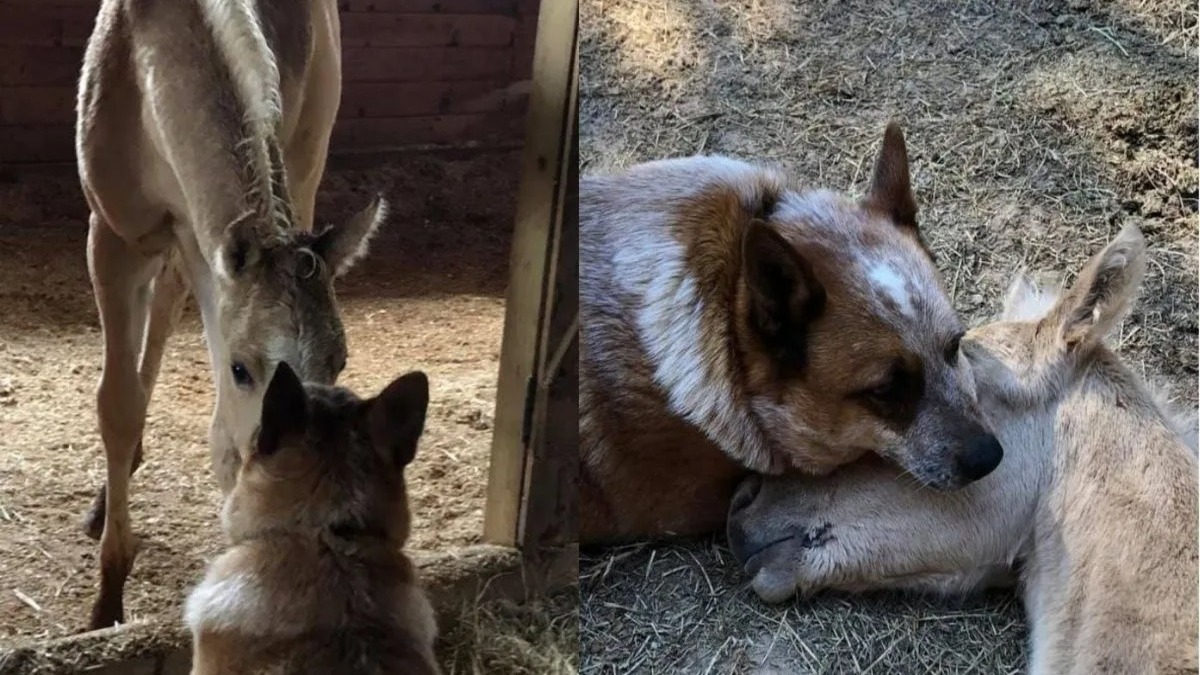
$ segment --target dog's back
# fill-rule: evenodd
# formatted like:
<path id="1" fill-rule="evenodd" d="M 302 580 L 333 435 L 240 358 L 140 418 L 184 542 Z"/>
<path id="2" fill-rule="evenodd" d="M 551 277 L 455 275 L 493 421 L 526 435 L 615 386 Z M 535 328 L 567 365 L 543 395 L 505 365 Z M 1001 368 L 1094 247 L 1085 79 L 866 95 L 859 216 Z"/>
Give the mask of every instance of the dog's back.
<path id="1" fill-rule="evenodd" d="M 259 434 L 223 507 L 223 526 L 233 546 L 210 565 L 205 578 L 189 596 L 185 616 L 193 633 L 194 675 L 278 673 L 438 674 L 433 652 L 436 627 L 433 611 L 417 580 L 414 567 L 402 551 L 411 524 L 402 469 L 413 460 L 428 406 L 428 381 L 418 372 L 398 378 L 376 397 L 363 402 L 346 389 L 301 384 L 286 363 L 280 363 L 266 391 Z"/>
<path id="2" fill-rule="evenodd" d="M 644 163 L 618 175 L 581 177 L 580 189 L 580 252 L 581 352 L 580 416 L 581 446 L 581 538 L 584 542 L 617 538 L 632 532 L 666 532 L 692 534 L 720 528 L 728 500 L 743 470 L 699 429 L 671 411 L 667 393 L 654 377 L 662 356 L 648 354 L 640 323 L 656 310 L 660 344 L 691 344 L 697 357 L 702 350 L 720 348 L 719 335 L 704 335 L 714 327 L 698 323 L 699 306 L 713 301 L 690 284 L 697 264 L 711 268 L 732 267 L 729 260 L 689 261 L 678 231 L 678 214 L 691 208 L 690 201 L 711 199 L 714 190 L 751 207 L 784 189 L 779 174 L 723 157 L 696 157 Z M 741 220 L 733 215 L 704 224 L 711 236 L 731 241 L 725 249 L 730 259 L 739 254 Z M 668 363 L 681 377 L 696 376 L 695 363 Z"/>
<path id="3" fill-rule="evenodd" d="M 436 631 L 432 609 L 418 586 L 409 560 L 386 543 L 368 544 L 346 541 L 312 542 L 285 538 L 247 543 L 230 550 L 213 564 L 205 580 L 190 597 L 187 618 L 194 631 L 194 674 L 263 673 L 298 674 L 353 673 L 367 675 L 438 673 L 430 650 Z"/>

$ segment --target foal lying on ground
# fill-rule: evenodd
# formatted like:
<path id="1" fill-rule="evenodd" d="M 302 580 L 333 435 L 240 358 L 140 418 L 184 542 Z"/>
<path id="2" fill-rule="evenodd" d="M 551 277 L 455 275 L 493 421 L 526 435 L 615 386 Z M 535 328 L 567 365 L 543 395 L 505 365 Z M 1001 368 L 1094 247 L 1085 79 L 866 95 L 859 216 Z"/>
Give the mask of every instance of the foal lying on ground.
<path id="1" fill-rule="evenodd" d="M 194 639 L 193 675 L 259 673 L 438 674 L 432 652 L 436 628 L 431 606 L 416 581 L 414 567 L 401 550 L 409 534 L 410 518 L 402 469 L 412 461 L 423 428 L 428 400 L 428 381 L 422 372 L 397 378 L 378 397 L 362 402 L 346 389 L 301 383 L 286 363 L 279 364 L 265 394 L 260 432 L 223 510 L 223 525 L 233 547 L 211 564 L 205 578 L 188 599 L 185 615 Z"/>
<path id="2" fill-rule="evenodd" d="M 975 376 L 980 405 L 1004 447 L 1005 458 L 994 473 L 956 493 L 922 490 L 884 464 L 860 465 L 830 477 L 751 478 L 741 485 L 731 508 L 728 533 L 731 545 L 761 598 L 773 602 L 822 589 L 860 590 L 903 587 L 948 592 L 978 586 L 1018 562 L 1023 599 L 1031 629 L 1031 674 L 1197 673 L 1197 470 L 1194 417 L 1186 434 L 1102 340 L 1120 322 L 1144 270 L 1144 240 L 1136 228 L 1128 227 L 1087 265 L 1072 288 L 1059 298 L 1046 295 L 1019 279 L 1008 299 L 1003 320 L 970 331 L 961 346 Z"/>

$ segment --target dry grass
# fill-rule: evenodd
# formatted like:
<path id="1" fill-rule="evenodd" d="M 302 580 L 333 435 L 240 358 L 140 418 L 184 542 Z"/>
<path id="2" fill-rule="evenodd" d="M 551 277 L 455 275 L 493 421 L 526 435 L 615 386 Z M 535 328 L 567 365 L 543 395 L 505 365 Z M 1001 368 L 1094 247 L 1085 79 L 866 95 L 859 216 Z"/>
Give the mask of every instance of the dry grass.
<path id="1" fill-rule="evenodd" d="M 972 325 L 997 312 L 1003 288 L 1017 267 L 1072 273 L 1125 223 L 1138 223 L 1152 244 L 1144 294 L 1116 341 L 1125 357 L 1188 406 L 1197 402 L 1197 210 L 1196 17 L 1193 4 L 1158 0 L 1074 0 L 1055 2 L 755 0 L 740 3 L 693 0 L 584 0 L 581 12 L 581 157 L 585 170 L 602 170 L 663 157 L 713 152 L 780 164 L 809 185 L 859 191 L 864 187 L 885 121 L 897 118 L 906 128 L 923 231 L 935 252 L 955 305 Z M 1003 595 L 959 608 L 882 596 L 867 600 L 830 598 L 771 609 L 754 600 L 719 545 L 702 543 L 593 552 L 582 561 L 582 672 L 795 672 L 1020 672 L 1024 636 L 1018 608 Z"/>
<path id="2" fill-rule="evenodd" d="M 456 624 L 441 637 L 439 650 L 447 675 L 480 675 L 498 673 L 509 675 L 572 675 L 577 672 L 579 649 L 579 616 L 578 589 L 573 587 L 554 595 L 521 604 L 499 601 L 474 605 L 464 608 Z"/>

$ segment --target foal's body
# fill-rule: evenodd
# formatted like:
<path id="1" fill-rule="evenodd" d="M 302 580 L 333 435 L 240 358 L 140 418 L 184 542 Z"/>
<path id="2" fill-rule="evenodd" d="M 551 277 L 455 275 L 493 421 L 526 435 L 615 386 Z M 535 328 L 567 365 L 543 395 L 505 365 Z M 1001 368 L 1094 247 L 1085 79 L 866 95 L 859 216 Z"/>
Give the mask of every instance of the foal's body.
<path id="1" fill-rule="evenodd" d="M 1005 320 L 970 331 L 962 346 L 974 371 L 982 406 L 1005 449 L 1005 459 L 993 474 L 955 494 L 919 490 L 892 468 L 866 464 L 824 479 L 787 478 L 748 482 L 740 489 L 731 514 L 730 541 L 761 596 L 771 602 L 822 589 L 862 590 L 893 587 L 955 592 L 994 580 L 1019 560 L 1022 595 L 1031 627 L 1031 674 L 1197 673 L 1197 470 L 1194 417 L 1188 434 L 1101 341 L 1120 318 L 1141 277 L 1143 246 L 1140 234 L 1129 229 L 1089 265 L 1076 284 L 1045 316 L 1024 314 L 1023 301 L 1037 294 L 1018 287 Z"/>
<path id="2" fill-rule="evenodd" d="M 141 460 L 141 436 L 165 341 L 174 328 L 190 286 L 199 303 L 218 397 L 210 434 L 215 472 L 223 490 L 229 490 L 239 461 L 235 450 L 252 434 L 262 387 L 275 363 L 287 357 L 307 380 L 332 383 L 345 359 L 345 344 L 332 295 L 331 276 L 353 258 L 343 249 L 356 248 L 377 222 L 373 209 L 326 239 L 300 234 L 312 230 L 315 197 L 340 96 L 340 43 L 336 2 L 332 0 L 188 0 L 182 1 L 104 0 L 87 49 L 78 94 L 77 157 L 83 191 L 90 207 L 88 262 L 104 335 L 104 367 L 98 391 L 99 426 L 108 461 L 107 500 L 102 492 L 86 523 L 90 536 L 101 537 L 102 592 L 93 612 L 93 628 L 122 619 L 122 588 L 137 548 L 128 523 L 128 478 Z M 305 259 L 311 264 L 302 274 L 295 271 Z"/>

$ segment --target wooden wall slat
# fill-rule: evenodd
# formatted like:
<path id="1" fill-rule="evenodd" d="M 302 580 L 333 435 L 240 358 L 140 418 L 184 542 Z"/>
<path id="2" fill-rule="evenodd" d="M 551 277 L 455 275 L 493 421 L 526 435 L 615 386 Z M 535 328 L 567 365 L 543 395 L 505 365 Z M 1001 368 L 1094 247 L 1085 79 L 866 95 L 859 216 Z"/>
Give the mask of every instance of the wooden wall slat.
<path id="1" fill-rule="evenodd" d="M 0 86 L 0 124 L 29 124 L 74 123 L 75 87 L 71 86 Z"/>
<path id="2" fill-rule="evenodd" d="M 475 114 L 471 115 L 449 115 L 420 117 L 348 119 L 339 121 L 333 130 L 332 145 L 343 151 L 357 151 L 391 149 L 409 145 L 433 144 L 438 145 L 460 144 L 466 141 L 482 143 L 503 143 L 519 138 L 523 128 L 524 114 L 500 116 L 496 115 Z"/>
<path id="3" fill-rule="evenodd" d="M 522 7 L 520 0 L 342 0 L 339 5 L 343 12 L 377 12 L 432 13 L 455 14 L 501 14 L 515 16 Z"/>
<path id="4" fill-rule="evenodd" d="M 523 92 L 512 92 L 507 82 L 486 81 L 449 83 L 442 82 L 422 83 L 344 83 L 339 118 L 392 117 L 488 112 L 515 108 L 524 104 L 525 96 Z"/>
<path id="5" fill-rule="evenodd" d="M 508 144 L 522 137 L 539 0 L 341 0 L 344 90 L 342 107 L 331 147 L 331 153 L 432 144 Z M 74 161 L 74 90 L 83 53 L 100 0 L 0 0 L 0 164 Z"/>
<path id="6" fill-rule="evenodd" d="M 454 15 L 387 13 L 380 12 L 360 13 L 350 12 L 341 16 L 343 46 L 402 47 L 437 46 L 511 46 L 517 21 L 513 18 L 497 15 Z"/>
<path id="7" fill-rule="evenodd" d="M 23 163 L 73 161 L 74 157 L 74 126 L 61 125 L 10 125 L 0 126 L 0 164 L 19 164 Z"/>
<path id="8" fill-rule="evenodd" d="M 83 56 L 83 47 L 57 47 L 0 45 L 0 86 L 11 85 L 68 85 L 73 87 L 76 83 Z"/>
<path id="9" fill-rule="evenodd" d="M 343 52 L 343 82 L 375 82 L 448 81 L 494 79 L 507 79 L 512 71 L 510 61 L 512 50 L 507 47 L 421 47 L 415 48 L 393 47 L 344 47 Z M 0 79 L 4 70 L 0 65 Z"/>

